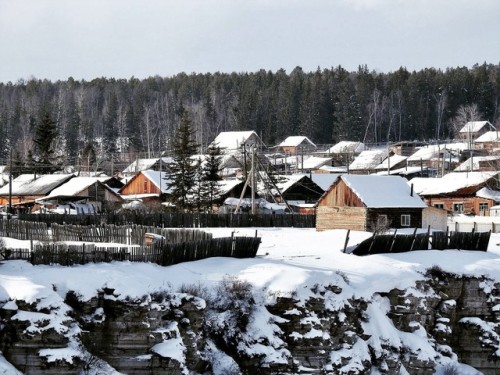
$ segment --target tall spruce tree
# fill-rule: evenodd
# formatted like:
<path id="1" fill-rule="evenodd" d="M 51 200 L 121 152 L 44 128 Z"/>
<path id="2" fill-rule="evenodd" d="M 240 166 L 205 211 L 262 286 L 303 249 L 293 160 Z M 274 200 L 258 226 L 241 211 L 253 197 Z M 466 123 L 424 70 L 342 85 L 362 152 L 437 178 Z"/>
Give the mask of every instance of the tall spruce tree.
<path id="1" fill-rule="evenodd" d="M 192 201 L 190 197 L 193 193 L 193 188 L 195 184 L 195 179 L 198 166 L 194 161 L 193 157 L 196 153 L 198 145 L 194 142 L 194 132 L 187 112 L 183 111 L 180 121 L 180 124 L 175 137 L 173 148 L 173 162 L 169 165 L 168 172 L 168 178 L 165 185 L 171 190 L 170 201 L 180 210 L 190 210 Z"/>
<path id="2" fill-rule="evenodd" d="M 58 169 L 55 156 L 55 152 L 53 149 L 53 143 L 56 138 L 57 134 L 56 122 L 51 117 L 48 111 L 44 110 L 39 123 L 35 130 L 35 136 L 33 141 L 35 145 L 35 153 L 33 158 L 34 166 L 37 172 L 41 174 L 47 174 L 52 173 Z"/>
<path id="3" fill-rule="evenodd" d="M 220 175 L 220 171 L 222 159 L 220 148 L 212 145 L 208 149 L 208 154 L 205 162 L 202 167 L 201 174 L 202 172 L 202 201 L 205 207 L 208 211 L 212 211 L 214 201 L 220 197 L 221 191 L 219 183 L 222 179 Z"/>

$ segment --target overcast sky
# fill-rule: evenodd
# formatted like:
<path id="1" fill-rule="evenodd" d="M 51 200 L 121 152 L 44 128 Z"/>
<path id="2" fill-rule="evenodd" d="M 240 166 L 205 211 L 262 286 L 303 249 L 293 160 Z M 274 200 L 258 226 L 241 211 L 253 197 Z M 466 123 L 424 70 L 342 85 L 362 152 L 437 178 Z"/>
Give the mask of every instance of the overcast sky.
<path id="1" fill-rule="evenodd" d="M 472 65 L 485 62 L 496 64 L 500 63 L 500 0 L 141 0 L 0 0 L 0 83 L 33 77 L 54 80 L 72 78 L 89 80 L 96 77 L 143 78 L 156 75 L 171 76 L 180 72 L 234 72 L 285 69 L 288 73 L 297 65 L 308 71 L 341 65 L 348 70 L 356 70 L 359 65 L 366 64 L 370 70 L 389 72 L 404 66 L 413 71 L 429 67 L 441 68 Z"/>

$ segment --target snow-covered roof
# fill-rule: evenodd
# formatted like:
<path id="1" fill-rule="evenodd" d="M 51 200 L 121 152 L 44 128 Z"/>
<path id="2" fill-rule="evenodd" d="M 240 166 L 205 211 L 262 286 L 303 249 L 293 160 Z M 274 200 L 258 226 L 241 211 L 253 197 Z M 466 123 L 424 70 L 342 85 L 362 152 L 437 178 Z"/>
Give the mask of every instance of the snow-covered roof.
<path id="1" fill-rule="evenodd" d="M 364 143 L 360 142 L 348 141 L 340 141 L 329 149 L 328 152 L 331 153 L 359 153 L 363 152 L 365 147 Z"/>
<path id="2" fill-rule="evenodd" d="M 33 174 L 25 174 L 19 176 L 12 181 L 12 194 L 18 196 L 41 195 L 48 195 L 51 191 L 75 176 L 72 174 L 35 175 Z M 0 195 L 9 195 L 9 186 L 5 184 L 0 190 Z"/>
<path id="3" fill-rule="evenodd" d="M 420 147 L 417 151 L 407 158 L 408 162 L 415 161 L 426 160 L 430 160 L 439 156 L 440 152 L 443 152 L 443 150 L 450 150 L 458 152 L 462 151 L 468 148 L 467 143 L 462 142 L 454 143 L 436 145 L 428 145 Z"/>
<path id="4" fill-rule="evenodd" d="M 330 187 L 337 179 L 340 175 L 340 173 L 311 173 L 310 177 L 314 183 L 316 183 L 323 191 L 327 191 Z"/>
<path id="5" fill-rule="evenodd" d="M 459 133 L 475 133 L 481 130 L 484 126 L 489 126 L 487 127 L 493 130 L 494 128 L 492 124 L 488 121 L 471 121 L 467 123 L 460 129 Z"/>
<path id="6" fill-rule="evenodd" d="M 368 208 L 395 208 L 399 207 L 408 208 L 426 208 L 427 206 L 417 194 L 411 195 L 411 190 L 405 178 L 394 176 L 357 175 L 356 175 L 349 174 L 340 176 L 340 177 Z"/>
<path id="7" fill-rule="evenodd" d="M 452 172 L 440 178 L 413 178 L 408 184 L 413 184 L 415 193 L 422 195 L 433 195 L 448 194 L 456 192 L 462 189 L 468 188 L 476 186 L 480 186 L 496 176 L 500 172 L 470 172 L 466 173 L 460 172 Z"/>
<path id="8" fill-rule="evenodd" d="M 499 131 L 488 131 L 480 136 L 476 139 L 473 141 L 476 143 L 492 142 L 496 142 L 500 141 L 500 135 Z"/>
<path id="9" fill-rule="evenodd" d="M 332 158 L 324 158 L 320 157 L 310 156 L 311 157 L 304 158 L 303 163 L 301 162 L 299 157 L 298 166 L 299 166 L 304 169 L 315 169 L 319 168 L 324 165 L 331 162 Z"/>
<path id="10" fill-rule="evenodd" d="M 422 171 L 422 168 L 419 166 L 409 166 L 407 167 L 403 167 L 398 169 L 394 169 L 390 170 L 390 175 L 398 175 L 405 176 L 414 174 L 418 173 Z M 388 175 L 387 170 L 382 170 L 374 174 L 382 176 L 384 175 Z"/>
<path id="11" fill-rule="evenodd" d="M 247 142 L 253 135 L 258 140 L 259 146 L 262 142 L 255 131 L 231 131 L 229 132 L 221 132 L 215 139 L 211 144 L 217 146 L 221 149 L 234 150 L 239 150 L 242 144 L 248 144 Z"/>
<path id="12" fill-rule="evenodd" d="M 500 160 L 500 155 L 491 155 L 487 156 L 475 156 L 471 158 L 468 159 L 462 163 L 456 168 L 454 170 L 455 172 L 459 172 L 476 171 L 480 169 L 480 162 L 492 162 L 496 160 Z M 471 165 L 472 163 L 472 167 L 471 169 Z"/>
<path id="13" fill-rule="evenodd" d="M 145 175 L 147 179 L 149 179 L 161 192 L 165 194 L 169 194 L 171 193 L 171 189 L 167 187 L 167 184 L 169 180 L 167 172 L 163 172 L 151 170 L 146 170 L 141 172 L 141 173 Z"/>
<path id="14" fill-rule="evenodd" d="M 476 192 L 476 196 L 478 197 L 492 200 L 496 202 L 500 202 L 500 191 L 494 190 L 491 189 L 487 187 L 483 187 L 483 188 Z"/>
<path id="15" fill-rule="evenodd" d="M 74 196 L 81 192 L 90 186 L 97 182 L 103 182 L 109 179 L 109 177 L 83 177 L 75 177 L 66 182 L 60 186 L 51 191 L 49 195 L 45 198 L 50 198 L 64 196 Z"/>
<path id="16" fill-rule="evenodd" d="M 284 141 L 279 144 L 279 147 L 296 147 L 304 143 L 308 143 L 312 146 L 316 147 L 314 143 L 310 141 L 308 137 L 304 136 L 288 136 Z"/>
<path id="17" fill-rule="evenodd" d="M 324 172 L 332 174 L 333 173 L 347 173 L 347 166 L 332 166 L 322 165 L 318 170 L 324 171 Z"/>
<path id="18" fill-rule="evenodd" d="M 377 170 L 386 170 L 390 166 L 391 168 L 407 159 L 407 157 L 402 155 L 394 154 L 394 155 L 386 159 L 375 168 Z"/>
<path id="19" fill-rule="evenodd" d="M 349 166 L 349 170 L 358 170 L 373 169 L 386 159 L 388 155 L 388 152 L 386 148 L 382 148 L 384 149 L 380 149 L 366 150 L 361 152 L 354 160 Z"/>
<path id="20" fill-rule="evenodd" d="M 219 189 L 220 194 L 222 195 L 226 194 L 236 187 L 237 186 L 242 183 L 242 181 L 238 179 L 226 179 L 228 180 L 224 180 L 218 181 Z"/>
<path id="21" fill-rule="evenodd" d="M 278 188 L 281 193 L 285 192 L 296 183 L 306 176 L 306 174 L 295 174 L 291 175 L 279 175 L 273 176 L 275 184 Z M 267 191 L 262 181 L 259 181 L 258 186 L 257 184 L 257 189 L 261 194 L 265 194 Z M 278 193 L 273 186 L 271 190 L 274 195 L 278 194 Z"/>
<path id="22" fill-rule="evenodd" d="M 134 173 L 150 169 L 152 167 L 161 159 L 159 158 L 151 158 L 147 159 L 138 159 L 133 162 L 122 171 L 122 173 Z M 165 166 L 169 164 L 174 160 L 170 157 L 162 157 L 162 164 L 163 162 Z"/>

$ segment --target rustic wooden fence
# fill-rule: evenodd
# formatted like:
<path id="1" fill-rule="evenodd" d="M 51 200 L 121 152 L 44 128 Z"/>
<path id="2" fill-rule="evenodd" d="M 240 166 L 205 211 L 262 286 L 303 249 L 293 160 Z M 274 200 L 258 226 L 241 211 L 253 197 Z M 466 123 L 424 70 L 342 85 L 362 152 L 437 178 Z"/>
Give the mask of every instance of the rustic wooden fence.
<path id="1" fill-rule="evenodd" d="M 164 266 L 215 257 L 251 258 L 256 256 L 261 241 L 260 237 L 229 237 L 223 238 L 208 239 L 190 242 L 172 243 L 165 241 L 157 242 L 150 246 L 143 246 L 129 247 L 125 246 L 107 247 L 99 247 L 94 244 L 86 244 L 70 245 L 62 243 L 36 244 L 33 250 L 25 249 L 8 249 L 0 252 L 0 257 L 6 260 L 20 259 L 28 261 L 35 265 L 45 265 L 56 264 L 68 266 L 91 263 L 118 261 L 149 262 Z"/>
<path id="2" fill-rule="evenodd" d="M 146 226 L 178 228 L 228 227 L 281 227 L 314 228 L 316 223 L 316 215 L 312 214 L 264 214 L 254 215 L 246 213 L 230 214 L 188 213 L 154 213 L 148 214 L 132 212 L 124 212 L 122 213 L 109 213 L 98 215 L 70 215 L 48 214 L 23 214 L 19 215 L 19 219 L 27 221 L 33 221 L 44 222 L 50 226 L 54 223 L 60 224 L 91 225 L 111 224 L 116 225 L 130 225 L 132 224 Z"/>
<path id="3" fill-rule="evenodd" d="M 28 240 L 48 242 L 74 241 L 87 242 L 101 242 L 120 243 L 128 245 L 143 245 L 146 233 L 150 233 L 162 236 L 167 242 L 174 243 L 187 241 L 188 242 L 208 239 L 212 238 L 212 234 L 198 229 L 177 229 L 132 225 L 119 226 L 115 225 L 90 225 L 88 226 L 52 224 L 50 230 L 45 222 L 33 222 L 18 220 L 0 220 L 0 236 L 5 237 L 9 237 L 21 240 Z"/>
<path id="4" fill-rule="evenodd" d="M 51 224 L 53 242 L 64 241 L 104 242 L 113 243 L 119 243 L 131 245 L 143 245 L 146 233 L 152 233 L 163 237 L 168 243 L 189 242 L 208 239 L 212 238 L 212 234 L 196 229 L 177 229 L 150 227 L 135 225 L 126 225 L 122 226 L 112 225 L 93 225 L 87 226 Z"/>
<path id="5" fill-rule="evenodd" d="M 51 240 L 49 231 L 46 223 L 42 222 L 32 222 L 16 220 L 0 220 L 0 236 L 5 237 L 9 237 L 21 240 L 50 241 Z"/>
<path id="6" fill-rule="evenodd" d="M 416 231 L 411 235 L 404 235 L 395 233 L 390 235 L 373 233 L 374 235 L 357 245 L 352 252 L 354 255 L 365 255 L 385 253 L 393 253 L 406 252 L 416 250 L 427 250 L 431 249 L 435 250 L 454 249 L 478 251 L 487 251 L 489 241 L 491 232 L 444 232 L 434 231 L 430 236 L 430 232 L 417 234 Z M 348 241 L 349 231 L 346 240 L 346 245 Z"/>

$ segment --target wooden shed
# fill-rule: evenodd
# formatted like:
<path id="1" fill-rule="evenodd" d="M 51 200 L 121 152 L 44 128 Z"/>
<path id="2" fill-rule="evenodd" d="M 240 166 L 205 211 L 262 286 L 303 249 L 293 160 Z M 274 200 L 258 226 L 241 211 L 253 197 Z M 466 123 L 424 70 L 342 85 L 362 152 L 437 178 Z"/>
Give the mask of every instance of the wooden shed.
<path id="1" fill-rule="evenodd" d="M 306 152 L 307 153 L 316 150 L 316 146 L 308 137 L 302 136 L 289 136 L 282 142 L 278 146 L 281 151 L 288 154 L 297 154 Z"/>
<path id="2" fill-rule="evenodd" d="M 422 210 L 427 207 L 418 195 L 414 194 L 404 178 L 396 176 L 350 175 L 341 175 L 337 179 L 319 200 L 316 209 L 316 230 L 339 229 L 347 229 L 365 231 L 374 231 L 389 228 L 422 227 Z"/>

